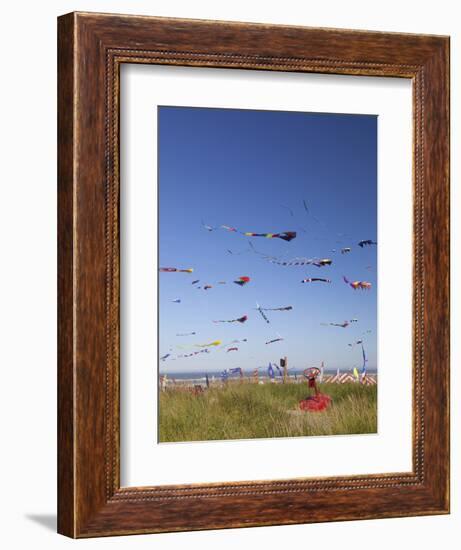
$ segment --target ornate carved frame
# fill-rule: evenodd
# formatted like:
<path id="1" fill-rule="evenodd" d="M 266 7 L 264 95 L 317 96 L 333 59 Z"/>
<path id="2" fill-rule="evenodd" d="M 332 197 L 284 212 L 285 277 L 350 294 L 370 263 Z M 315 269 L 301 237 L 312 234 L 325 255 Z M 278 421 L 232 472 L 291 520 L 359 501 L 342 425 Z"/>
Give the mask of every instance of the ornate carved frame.
<path id="1" fill-rule="evenodd" d="M 59 247 L 58 410 L 58 531 L 64 535 L 78 537 L 298 523 L 448 513 L 449 507 L 449 39 L 445 37 L 131 16 L 73 13 L 58 18 L 59 115 L 58 210 Z M 147 487 L 120 487 L 119 476 L 119 186 L 119 82 L 121 62 L 173 65 L 410 78 L 413 85 L 414 117 L 414 163 L 413 412 L 413 471 L 379 475 Z"/>

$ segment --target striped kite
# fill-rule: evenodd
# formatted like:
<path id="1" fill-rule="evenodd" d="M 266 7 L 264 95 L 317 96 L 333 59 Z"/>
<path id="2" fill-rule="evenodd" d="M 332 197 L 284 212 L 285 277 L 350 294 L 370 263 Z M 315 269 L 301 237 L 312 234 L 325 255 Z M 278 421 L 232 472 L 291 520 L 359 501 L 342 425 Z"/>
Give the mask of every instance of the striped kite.
<path id="1" fill-rule="evenodd" d="M 237 279 L 238 280 L 232 281 L 236 284 L 240 286 L 243 286 L 249 282 L 250 282 L 250 277 L 246 276 L 242 276 Z"/>
<path id="2" fill-rule="evenodd" d="M 349 281 L 346 276 L 342 276 L 345 283 L 355 290 L 359 289 L 362 290 L 370 290 L 372 286 L 373 285 L 369 282 L 365 281 Z"/>

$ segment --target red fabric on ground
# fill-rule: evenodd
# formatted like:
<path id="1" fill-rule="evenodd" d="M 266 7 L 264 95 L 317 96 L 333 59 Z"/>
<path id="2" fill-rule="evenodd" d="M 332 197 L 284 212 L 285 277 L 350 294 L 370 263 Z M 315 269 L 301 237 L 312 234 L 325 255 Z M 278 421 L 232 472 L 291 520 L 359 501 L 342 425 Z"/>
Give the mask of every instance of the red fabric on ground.
<path id="1" fill-rule="evenodd" d="M 300 409 L 304 411 L 310 411 L 319 412 L 324 410 L 330 405 L 331 401 L 331 397 L 325 394 L 320 393 L 316 395 L 309 397 L 300 401 L 299 404 Z"/>

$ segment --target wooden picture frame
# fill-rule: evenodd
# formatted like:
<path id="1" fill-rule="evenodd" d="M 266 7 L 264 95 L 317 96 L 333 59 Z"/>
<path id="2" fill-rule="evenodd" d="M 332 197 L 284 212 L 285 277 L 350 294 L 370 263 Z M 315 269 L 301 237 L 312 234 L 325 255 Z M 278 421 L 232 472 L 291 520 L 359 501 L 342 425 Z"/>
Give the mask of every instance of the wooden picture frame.
<path id="1" fill-rule="evenodd" d="M 59 310 L 58 321 L 58 532 L 73 538 L 114 535 L 439 514 L 449 513 L 449 41 L 448 37 L 326 29 L 84 13 L 71 13 L 58 19 L 58 149 Z M 413 178 L 414 183 L 413 388 L 413 470 L 391 474 L 152 487 L 120 487 L 119 284 L 119 70 L 122 63 L 135 63 L 247 69 L 411 78 L 414 110 Z"/>

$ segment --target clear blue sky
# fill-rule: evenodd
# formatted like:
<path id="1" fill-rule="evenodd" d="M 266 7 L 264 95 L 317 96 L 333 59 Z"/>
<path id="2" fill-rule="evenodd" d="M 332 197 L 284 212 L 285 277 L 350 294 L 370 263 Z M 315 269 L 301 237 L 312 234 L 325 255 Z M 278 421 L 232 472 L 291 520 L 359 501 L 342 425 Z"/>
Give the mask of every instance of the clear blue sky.
<path id="1" fill-rule="evenodd" d="M 194 373 L 242 367 L 246 372 L 287 355 L 290 366 L 301 368 L 318 365 L 323 359 L 328 369 L 343 369 L 361 365 L 361 350 L 347 345 L 371 329 L 364 337 L 370 368 L 376 368 L 377 266 L 377 246 L 358 248 L 357 243 L 363 239 L 377 240 L 377 120 L 375 116 L 174 107 L 160 107 L 158 111 L 159 159 L 159 266 L 194 268 L 194 274 L 159 273 L 159 355 L 170 353 L 174 356 L 196 350 L 195 344 L 247 338 L 247 343 L 235 344 L 240 351 L 226 353 L 226 348 L 211 348 L 211 353 L 189 358 L 160 361 L 160 372 L 186 371 Z M 259 252 L 289 260 L 297 256 L 331 258 L 334 264 L 329 267 L 284 267 L 272 264 L 249 250 L 249 239 Z M 202 225 L 202 221 L 210 226 L 229 225 L 244 231 L 269 232 L 297 231 L 297 238 L 288 243 L 279 239 L 252 238 L 218 229 L 209 233 Z M 353 280 L 365 280 L 373 283 L 372 291 L 355 291 L 342 282 L 342 274 Z M 266 324 L 255 309 L 257 303 L 266 308 L 293 305 L 291 312 L 267 312 L 271 324 Z M 250 317 L 245 324 L 213 324 L 212 319 L 237 319 L 245 314 Z M 332 284 L 315 283 L 301 284 L 302 278 L 314 276 L 332 278 Z M 320 325 L 329 322 L 342 322 L 356 317 L 359 322 L 346 328 Z M 232 283 L 234 279 L 245 275 L 252 278 L 244 288 Z M 278 333 L 285 341 L 266 345 Z M 351 254 L 340 255 L 339 248 L 352 247 Z M 196 331 L 196 336 L 179 337 L 175 334 Z M 206 283 L 214 286 L 207 291 L 195 288 Z M 303 199 L 308 204 L 309 213 L 304 210 Z M 226 285 L 217 285 L 220 280 L 228 281 Z M 199 278 L 198 286 L 190 283 Z"/>

